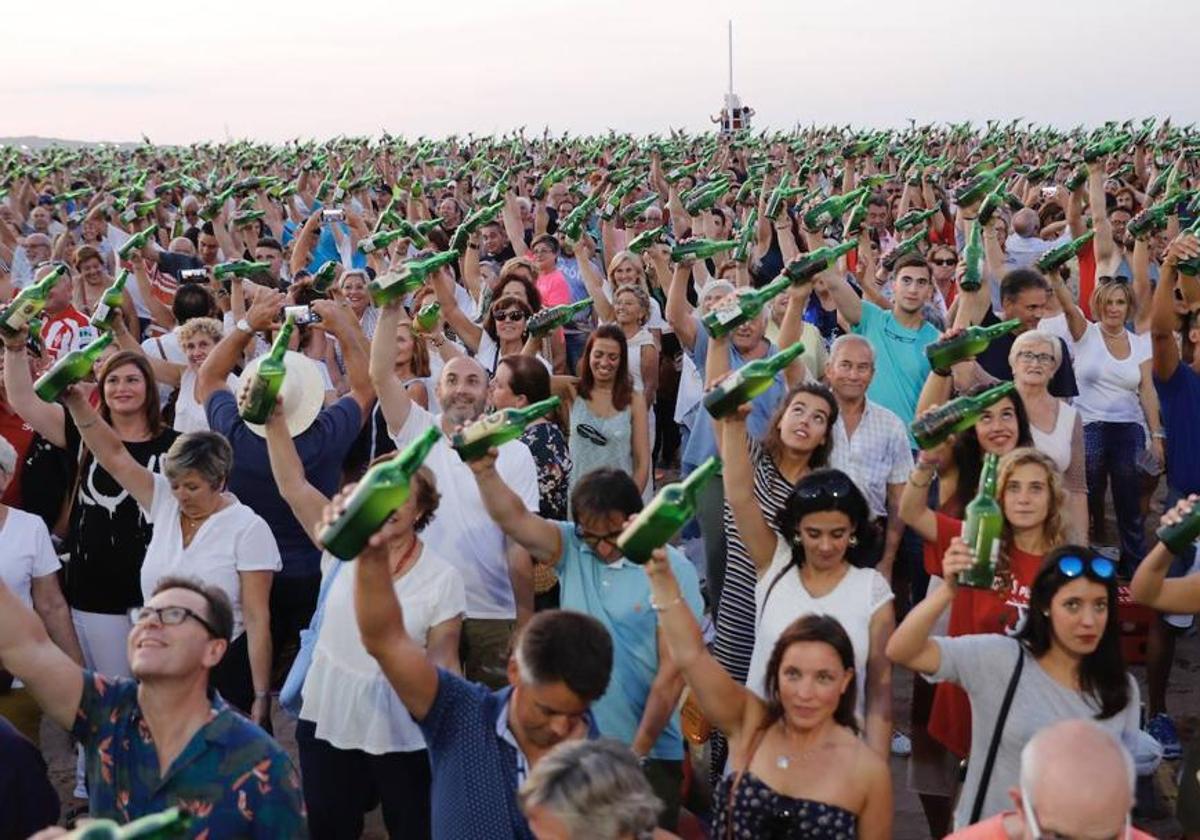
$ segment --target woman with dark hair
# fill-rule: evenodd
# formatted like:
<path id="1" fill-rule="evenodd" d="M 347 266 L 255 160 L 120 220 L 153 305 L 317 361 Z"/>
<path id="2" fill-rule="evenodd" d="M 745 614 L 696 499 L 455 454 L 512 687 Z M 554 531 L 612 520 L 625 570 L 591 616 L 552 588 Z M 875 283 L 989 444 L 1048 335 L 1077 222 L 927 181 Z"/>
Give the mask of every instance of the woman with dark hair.
<path id="1" fill-rule="evenodd" d="M 776 640 L 767 663 L 763 697 L 739 684 L 707 651 L 698 624 L 687 609 L 664 550 L 658 549 L 645 568 L 651 584 L 651 607 L 658 612 L 661 630 L 675 662 L 705 716 L 728 740 L 731 773 L 721 777 L 713 792 L 713 837 L 890 838 L 892 819 L 892 788 L 887 762 L 860 739 L 854 711 L 856 691 L 855 651 L 848 635 L 834 617 L 809 614 L 793 621 Z"/>
<path id="2" fill-rule="evenodd" d="M 1048 552 L 1031 584 L 1025 620 L 1015 637 L 994 633 L 980 633 L 954 637 L 930 637 L 940 615 L 958 596 L 957 576 L 975 563 L 973 552 L 959 537 L 953 538 L 943 560 L 946 582 L 912 609 L 888 642 L 887 655 L 895 662 L 938 681 L 961 685 L 970 699 L 972 722 L 967 773 L 955 814 L 955 826 L 959 828 L 1005 810 L 1009 804 L 1008 791 L 1019 784 L 1020 751 L 1038 729 L 1064 719 L 1091 718 L 1133 747 L 1139 737 L 1139 689 L 1122 660 L 1115 563 L 1083 546 L 1065 545 Z M 1013 688 L 1007 711 L 1003 709 L 1010 684 Z M 993 761 L 987 761 L 993 742 L 997 744 Z"/>
<path id="3" fill-rule="evenodd" d="M 872 556 L 874 530 L 866 499 L 842 471 L 819 468 L 800 477 L 771 518 L 765 515 L 752 489 L 751 466 L 736 423 L 725 422 L 723 432 L 725 501 L 734 518 L 739 546 L 743 546 L 755 572 L 753 648 L 745 685 L 763 697 L 768 657 L 776 639 L 797 616 L 827 613 L 838 620 L 853 642 L 856 682 L 855 711 L 864 722 L 867 743 L 883 757 L 889 754 L 891 737 L 891 669 L 882 651 L 895 624 L 890 583 L 863 560 Z M 825 431 L 836 413 L 823 386 L 801 385 L 764 441 L 764 460 L 783 464 L 785 469 L 827 458 L 831 440 Z M 723 613 L 733 606 L 723 597 Z M 732 578 L 727 571 L 726 592 Z"/>
<path id="4" fill-rule="evenodd" d="M 629 370 L 628 349 L 624 332 L 615 324 L 600 325 L 589 337 L 579 367 L 579 379 L 576 389 L 577 395 L 570 403 L 570 451 L 572 462 L 570 486 L 574 487 L 581 477 L 600 466 L 621 469 L 631 475 L 640 492 L 644 491 L 649 477 L 650 461 L 647 409 L 644 397 L 634 389 Z"/>
<path id="5" fill-rule="evenodd" d="M 358 837 L 362 833 L 365 813 L 379 803 L 390 838 L 428 838 L 431 832 L 429 759 L 422 733 L 359 636 L 354 599 L 355 561 L 344 563 L 328 557 L 317 613 L 305 634 L 314 635 L 310 668 L 301 678 L 301 697 L 296 735 L 310 829 L 314 837 Z M 421 467 L 411 482 L 409 499 L 388 520 L 395 526 L 389 546 L 393 587 L 403 609 L 405 630 L 425 648 L 433 664 L 460 674 L 458 650 L 466 601 L 460 573 L 425 546 L 419 535 L 434 518 L 441 498 L 431 469 Z M 281 410 L 275 410 L 266 422 L 266 439 L 272 472 L 290 509 L 318 546 L 323 512 L 329 500 L 309 483 Z"/>

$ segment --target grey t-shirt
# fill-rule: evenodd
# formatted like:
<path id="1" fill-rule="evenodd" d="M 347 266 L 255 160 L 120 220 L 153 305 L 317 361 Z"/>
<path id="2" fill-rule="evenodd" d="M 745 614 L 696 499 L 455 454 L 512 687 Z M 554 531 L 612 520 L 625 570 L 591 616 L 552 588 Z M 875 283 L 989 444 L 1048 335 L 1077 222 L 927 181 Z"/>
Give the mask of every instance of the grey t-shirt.
<path id="1" fill-rule="evenodd" d="M 1010 808 L 1009 789 L 1018 785 L 1020 754 L 1023 747 L 1039 729 L 1062 720 L 1083 718 L 1092 719 L 1121 739 L 1127 732 L 1132 738 L 1138 729 L 1140 696 L 1136 681 L 1130 676 L 1129 702 L 1123 710 L 1111 718 L 1096 720 L 1099 705 L 1091 697 L 1064 687 L 1054 681 L 1028 653 L 999 745 L 981 816 L 985 819 Z M 952 638 L 936 637 L 942 659 L 938 671 L 928 679 L 932 682 L 948 681 L 960 685 L 970 697 L 972 716 L 971 747 L 967 773 L 954 816 L 956 830 L 968 825 L 1000 707 L 1018 657 L 1018 642 L 1012 638 L 996 634 L 977 634 Z"/>

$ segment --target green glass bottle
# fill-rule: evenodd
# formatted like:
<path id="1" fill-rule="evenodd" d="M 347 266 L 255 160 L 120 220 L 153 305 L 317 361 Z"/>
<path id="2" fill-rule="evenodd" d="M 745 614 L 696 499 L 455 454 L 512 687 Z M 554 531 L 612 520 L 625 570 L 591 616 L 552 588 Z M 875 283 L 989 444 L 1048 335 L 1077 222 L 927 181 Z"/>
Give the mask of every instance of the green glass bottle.
<path id="1" fill-rule="evenodd" d="M 967 292 L 977 291 L 981 286 L 983 277 L 985 253 L 983 244 L 982 225 L 978 218 L 971 222 L 963 255 L 965 270 L 959 284 L 962 291 Z"/>
<path id="2" fill-rule="evenodd" d="M 751 400 L 768 390 L 777 376 L 804 352 L 804 344 L 797 342 L 769 357 L 748 362 L 722 381 L 704 397 L 704 407 L 713 418 L 725 417 L 735 412 L 738 406 Z"/>
<path id="3" fill-rule="evenodd" d="M 892 271 L 900 258 L 910 253 L 917 251 L 919 245 L 927 239 L 929 231 L 925 228 L 917 233 L 901 241 L 889 252 L 882 257 L 881 264 L 886 271 Z"/>
<path id="4" fill-rule="evenodd" d="M 1082 247 L 1092 240 L 1095 234 L 1094 230 L 1090 230 L 1070 241 L 1048 251 L 1039 258 L 1036 263 L 1037 268 L 1045 274 L 1056 270 L 1078 254 Z"/>
<path id="5" fill-rule="evenodd" d="M 768 197 L 765 208 L 765 213 L 768 220 L 774 220 L 778 215 L 782 207 L 783 203 L 787 198 L 789 193 L 791 178 L 791 172 L 785 172 L 781 177 L 778 183 Z"/>
<path id="6" fill-rule="evenodd" d="M 464 427 L 452 437 L 451 444 L 464 462 L 475 460 L 485 455 L 489 449 L 519 438 L 525 427 L 534 420 L 547 414 L 558 407 L 561 401 L 556 395 L 547 399 L 531 404 L 523 409 L 511 408 L 500 410 L 485 416 Z"/>
<path id="7" fill-rule="evenodd" d="M 995 188 L 988 193 L 983 200 L 980 205 L 977 218 L 980 224 L 988 224 L 997 210 L 1004 206 L 1007 198 L 1007 192 L 1002 182 L 997 184 Z"/>
<path id="8" fill-rule="evenodd" d="M 670 483 L 660 489 L 654 498 L 623 531 L 617 540 L 617 546 L 624 557 L 636 564 L 643 565 L 649 561 L 654 550 L 665 545 L 695 516 L 698 492 L 706 483 L 720 472 L 721 462 L 718 457 L 712 456 L 695 468 L 682 481 Z"/>
<path id="9" fill-rule="evenodd" d="M 126 242 L 122 244 L 118 250 L 118 257 L 123 260 L 128 259 L 134 251 L 139 251 L 145 247 L 152 239 L 157 232 L 159 226 L 155 223 L 132 235 Z"/>
<path id="10" fill-rule="evenodd" d="M 657 227 L 645 230 L 628 242 L 626 249 L 634 253 L 641 253 L 647 250 L 653 245 L 660 241 L 667 228 L 664 224 Z"/>
<path id="11" fill-rule="evenodd" d="M 1177 263 L 1177 271 L 1182 274 L 1192 277 L 1200 275 L 1200 257 L 1181 260 Z M 1198 217 L 1188 229 L 1184 232 L 1192 236 L 1200 238 L 1200 217 Z"/>
<path id="12" fill-rule="evenodd" d="M 962 538 L 974 555 L 974 565 L 959 574 L 958 582 L 960 586 L 991 590 L 994 583 L 1004 521 L 1003 511 L 996 498 L 997 488 L 998 456 L 989 452 L 984 458 L 977 495 L 966 507 Z"/>
<path id="13" fill-rule="evenodd" d="M 141 817 L 122 826 L 113 820 L 107 819 L 91 820 L 63 836 L 63 840 L 165 840 L 187 836 L 190 823 L 190 816 L 179 807 L 172 807 L 161 812 Z"/>
<path id="14" fill-rule="evenodd" d="M 934 342 L 926 347 L 926 354 L 932 368 L 937 371 L 949 371 L 953 364 L 973 358 L 984 352 L 993 340 L 1017 329 L 1021 323 L 1019 319 L 1010 319 L 987 327 L 975 325 L 966 328 L 957 335 Z"/>
<path id="15" fill-rule="evenodd" d="M 703 315 L 701 322 L 711 338 L 719 338 L 733 331 L 759 314 L 767 303 L 790 287 L 792 283 L 791 279 L 784 274 L 757 290 L 736 296 L 733 300 L 718 308 L 711 310 Z"/>
<path id="16" fill-rule="evenodd" d="M 431 426 L 390 460 L 381 462 L 370 468 L 359 482 L 339 517 L 323 529 L 319 537 L 321 544 L 334 556 L 343 561 L 353 560 L 359 555 L 372 535 L 378 531 L 393 513 L 407 502 L 413 478 L 440 437 L 442 432 L 435 426 Z"/>
<path id="17" fill-rule="evenodd" d="M 601 211 L 601 218 L 607 221 L 614 219 L 620 208 L 621 204 L 624 199 L 636 186 L 636 181 L 631 179 L 619 184 L 610 194 Z"/>
<path id="18" fill-rule="evenodd" d="M 90 319 L 90 325 L 101 332 L 111 330 L 118 312 L 124 301 L 124 290 L 131 273 L 125 269 L 121 269 L 114 281 L 105 291 L 98 302 Z"/>
<path id="19" fill-rule="evenodd" d="M 952 435 L 970 428 L 978 421 L 982 411 L 1015 391 L 1015 384 L 1006 380 L 976 395 L 962 395 L 915 419 L 910 426 L 910 430 L 919 447 L 926 450 L 936 447 Z"/>
<path id="20" fill-rule="evenodd" d="M 843 194 L 830 196 L 817 204 L 804 213 L 803 218 L 804 227 L 811 231 L 821 230 L 834 219 L 841 216 L 859 200 L 863 194 L 870 190 L 866 187 L 860 187 Z"/>
<path id="21" fill-rule="evenodd" d="M 707 259 L 736 247 L 738 243 L 734 240 L 694 239 L 677 245 L 671 249 L 670 259 L 674 262 L 680 262 L 688 257 L 698 260 Z"/>
<path id="22" fill-rule="evenodd" d="M 452 250 L 434 254 L 424 259 L 407 261 L 398 271 L 380 275 L 368 283 L 368 292 L 376 306 L 382 306 L 394 300 L 400 300 L 421 287 L 432 274 L 443 267 L 457 262 L 459 254 Z"/>
<path id="23" fill-rule="evenodd" d="M 24 288 L 16 297 L 0 314 L 0 333 L 10 337 L 14 336 L 44 309 L 50 292 L 67 271 L 65 265 L 57 265 L 39 281 Z"/>
<path id="24" fill-rule="evenodd" d="M 1173 525 L 1162 526 L 1156 532 L 1157 537 L 1173 554 L 1180 555 L 1194 544 L 1200 537 L 1200 503 L 1196 503 L 1181 521 Z"/>
<path id="25" fill-rule="evenodd" d="M 718 202 L 730 189 L 727 180 L 707 186 L 701 191 L 684 201 L 685 211 L 690 215 L 694 216 L 715 206 Z"/>
<path id="26" fill-rule="evenodd" d="M 578 240 L 589 216 L 595 209 L 599 202 L 599 195 L 598 190 L 587 197 L 563 220 L 559 224 L 559 232 L 570 241 Z"/>
<path id="27" fill-rule="evenodd" d="M 105 349 L 114 339 L 113 332 L 105 332 L 95 339 L 84 349 L 71 351 L 56 362 L 53 367 L 40 377 L 34 385 L 35 394 L 45 402 L 54 403 L 68 386 L 83 380 L 89 375 Z"/>
<path id="28" fill-rule="evenodd" d="M 228 200 L 234 197 L 234 187 L 231 185 L 214 196 L 200 211 L 200 217 L 206 221 L 212 221 L 221 211 Z"/>
<path id="29" fill-rule="evenodd" d="M 1136 238 L 1145 237 L 1166 228 L 1168 217 L 1177 211 L 1177 201 L 1172 198 L 1153 205 L 1144 209 L 1130 219 L 1126 226 L 1127 232 Z"/>
<path id="30" fill-rule="evenodd" d="M 1073 192 L 1081 187 L 1087 182 L 1088 176 L 1088 171 L 1086 167 L 1081 165 L 1069 176 L 1064 185 L 1069 192 Z"/>
<path id="31" fill-rule="evenodd" d="M 496 217 L 502 209 L 504 202 L 503 201 L 481 207 L 467 216 L 456 230 L 450 245 L 450 249 L 461 254 L 465 252 L 469 236 Z"/>
<path id="32" fill-rule="evenodd" d="M 669 184 L 673 184 L 681 180 L 685 177 L 693 175 L 699 168 L 700 162 L 698 161 L 693 163 L 676 167 L 665 174 L 665 178 Z"/>
<path id="33" fill-rule="evenodd" d="M 803 254 L 796 260 L 785 266 L 783 273 L 794 285 L 806 282 L 827 269 L 838 259 L 857 248 L 858 242 L 854 239 L 850 239 L 833 246 L 824 246 L 813 251 Z"/>
<path id="34" fill-rule="evenodd" d="M 758 219 L 758 213 L 757 208 L 752 208 L 743 224 L 739 233 L 736 246 L 733 255 L 733 259 L 738 262 L 744 262 L 750 257 L 750 248 L 755 236 Z"/>
<path id="35" fill-rule="evenodd" d="M 312 276 L 312 287 L 314 291 L 325 295 L 332 287 L 336 281 L 340 272 L 341 266 L 339 261 L 335 260 L 328 260 L 322 264 Z"/>
<path id="36" fill-rule="evenodd" d="M 894 228 L 896 232 L 902 232 L 925 222 L 931 219 L 940 212 L 940 208 L 933 208 L 926 210 L 914 210 L 907 213 L 895 221 Z"/>
<path id="37" fill-rule="evenodd" d="M 277 334 L 270 350 L 261 361 L 256 371 L 244 404 L 240 408 L 239 414 L 245 422 L 253 424 L 264 424 L 276 408 L 276 399 L 280 391 L 286 371 L 285 357 L 291 337 L 295 329 L 294 315 L 288 315 L 282 327 Z"/>
<path id="38" fill-rule="evenodd" d="M 974 164 L 968 167 L 963 171 L 962 176 L 967 179 L 973 178 L 994 166 L 999 156 L 999 152 L 997 151 Z"/>
<path id="39" fill-rule="evenodd" d="M 265 217 L 265 211 L 252 208 L 244 208 L 237 211 L 232 220 L 233 226 L 238 228 L 251 226 L 255 224 Z"/>
<path id="40" fill-rule="evenodd" d="M 397 229 L 381 231 L 359 241 L 357 249 L 364 254 L 369 254 L 381 249 L 385 249 L 394 242 L 407 236 L 407 231 L 397 227 Z"/>
<path id="41" fill-rule="evenodd" d="M 869 210 L 869 195 L 864 193 L 851 209 L 847 215 L 843 235 L 848 238 L 858 236 L 861 232 L 867 218 Z"/>
<path id="42" fill-rule="evenodd" d="M 264 262 L 249 261 L 244 259 L 220 263 L 213 268 L 213 277 L 219 280 L 234 276 L 246 278 L 258 273 L 263 273 L 269 270 L 271 264 Z"/>
<path id="43" fill-rule="evenodd" d="M 961 208 L 978 202 L 994 189 L 1004 175 L 1015 163 L 1015 159 L 1009 159 L 1003 163 L 974 177 L 956 193 L 956 204 Z"/>
<path id="44" fill-rule="evenodd" d="M 1089 144 L 1084 148 L 1083 157 L 1085 162 L 1091 163 L 1106 155 L 1111 154 L 1130 142 L 1132 138 L 1127 134 L 1119 133 Z"/>
<path id="45" fill-rule="evenodd" d="M 133 223 L 138 219 L 151 215 L 162 201 L 158 198 L 146 201 L 134 203 L 129 205 L 120 216 L 121 220 L 127 224 Z"/>
<path id="46" fill-rule="evenodd" d="M 440 316 L 441 310 L 440 304 L 435 301 L 422 306 L 419 310 L 413 320 L 413 327 L 415 331 L 426 333 L 432 331 L 437 324 Z"/>
<path id="47" fill-rule="evenodd" d="M 593 302 L 591 297 L 586 297 L 577 302 L 570 304 L 565 304 L 543 309 L 530 317 L 527 322 L 527 330 L 532 337 L 539 338 L 547 334 L 553 329 L 563 326 L 569 322 L 578 314 L 588 309 Z"/>
<path id="48" fill-rule="evenodd" d="M 645 212 L 659 202 L 659 196 L 656 194 L 651 194 L 629 205 L 622 213 L 622 219 L 627 223 L 631 223 L 640 220 Z"/>

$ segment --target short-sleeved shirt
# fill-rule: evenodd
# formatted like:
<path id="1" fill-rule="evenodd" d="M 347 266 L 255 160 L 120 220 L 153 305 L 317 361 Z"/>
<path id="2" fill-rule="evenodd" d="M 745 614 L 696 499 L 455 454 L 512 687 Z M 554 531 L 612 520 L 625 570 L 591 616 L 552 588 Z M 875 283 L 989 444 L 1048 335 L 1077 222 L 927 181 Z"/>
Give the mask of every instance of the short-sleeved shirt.
<path id="1" fill-rule="evenodd" d="M 87 316 L 77 310 L 71 305 L 52 318 L 46 319 L 42 329 L 42 338 L 48 358 L 53 362 L 70 352 L 82 347 L 81 339 L 83 332 L 90 325 Z"/>
<path id="2" fill-rule="evenodd" d="M 37 516 L 15 508 L 9 508 L 0 529 L 0 578 L 25 606 L 32 608 L 31 588 L 33 580 L 53 574 L 58 571 L 61 565 L 54 550 L 46 524 Z"/>
<path id="3" fill-rule="evenodd" d="M 1025 660 L 999 744 L 981 815 L 986 818 L 1002 812 L 1012 804 L 1007 791 L 1018 786 L 1021 750 L 1039 729 L 1064 720 L 1091 719 L 1120 739 L 1139 730 L 1140 694 L 1136 680 L 1128 674 L 1129 698 L 1125 708 L 1110 718 L 1096 719 L 1101 706 L 1091 695 L 1062 686 L 1046 673 L 1033 656 L 1026 651 Z M 949 681 L 960 685 L 969 695 L 972 709 L 971 756 L 985 756 L 993 734 L 1001 705 L 1018 658 L 1020 642 L 993 633 L 953 638 L 938 637 L 934 640 L 940 651 L 940 667 L 928 680 L 935 682 Z M 967 825 L 981 779 L 984 761 L 971 759 L 955 812 L 955 828 Z"/>
<path id="4" fill-rule="evenodd" d="M 1012 381 L 1013 374 L 1009 360 L 1010 351 L 1017 337 L 1012 332 L 991 340 L 986 350 L 975 357 L 978 364 L 991 376 L 1002 381 Z M 1064 399 L 1077 396 L 1078 392 L 1070 348 L 1063 339 L 1059 336 L 1061 364 L 1048 384 L 1048 390 L 1051 395 Z M 980 324 L 985 327 L 993 326 L 1001 322 L 993 310 L 989 309 Z"/>
<path id="5" fill-rule="evenodd" d="M 1004 812 L 994 816 L 949 835 L 945 840 L 1009 840 L 1009 834 L 1004 824 L 1006 819 L 1011 816 L 1023 822 L 1024 816 L 1013 812 Z M 1132 827 L 1129 834 L 1130 840 L 1155 840 L 1152 836 Z"/>
<path id="6" fill-rule="evenodd" d="M 1181 361 L 1171 376 L 1165 381 L 1152 377 L 1159 398 L 1166 436 L 1166 450 L 1168 485 L 1181 494 L 1200 493 L 1200 423 L 1196 422 L 1200 414 L 1200 375 Z"/>
<path id="7" fill-rule="evenodd" d="M 513 689 L 509 687 L 494 692 L 439 668 L 437 694 L 427 714 L 418 723 L 428 745 L 432 776 L 431 796 L 432 836 L 438 840 L 533 840 L 533 836 L 517 802 L 519 753 L 499 718 L 506 708 Z M 595 723 L 588 714 L 589 737 L 596 737 Z"/>
<path id="8" fill-rule="evenodd" d="M 192 813 L 191 836 L 218 838 L 303 838 L 308 836 L 299 775 L 290 757 L 267 733 L 229 707 L 218 695 L 211 695 L 211 718 L 198 730 L 162 776 L 154 740 L 138 703 L 138 683 L 132 679 L 107 677 L 84 670 L 81 701 L 72 733 L 84 745 L 90 816 L 125 822 L 181 804 Z"/>
<path id="9" fill-rule="evenodd" d="M 0 499 L 0 503 L 12 507 L 22 507 L 22 486 L 21 481 L 25 456 L 33 440 L 34 432 L 31 426 L 8 406 L 4 401 L 0 399 L 0 436 L 12 446 L 17 455 L 17 462 L 14 474 Z"/>
<path id="10" fill-rule="evenodd" d="M 230 441 L 234 455 L 234 465 L 227 488 L 265 521 L 274 535 L 282 560 L 281 577 L 312 577 L 320 574 L 320 553 L 281 495 L 271 470 L 265 440 L 250 430 L 240 418 L 234 394 L 222 388 L 210 396 L 205 407 L 210 430 L 223 434 Z M 306 480 L 329 498 L 340 488 L 342 463 L 358 435 L 362 420 L 362 410 L 353 398 L 346 397 L 322 409 L 310 427 L 293 439 L 305 471 Z"/>
<path id="11" fill-rule="evenodd" d="M 682 468 L 686 473 L 717 453 L 713 422 L 706 410 L 701 407 L 682 456 Z M 771 414 L 788 393 L 785 378 L 781 373 L 776 376 L 769 389 L 751 400 L 751 412 L 747 420 L 747 428 L 751 438 L 760 439 L 767 429 Z M 697 318 L 695 342 L 690 354 L 703 382 L 710 340 L 707 333 Z M 748 361 L 729 343 L 730 370 L 736 370 Z M 779 349 L 773 344 L 769 344 L 765 358 L 774 355 Z"/>
<path id="12" fill-rule="evenodd" d="M 235 500 L 203 522 L 187 547 L 183 546 L 179 504 L 171 489 L 170 482 L 163 476 L 155 473 L 152 503 L 147 515 L 155 528 L 140 572 L 143 598 L 151 597 L 160 579 L 173 575 L 192 576 L 207 584 L 217 586 L 228 595 L 234 611 L 233 639 L 237 638 L 243 630 L 243 610 L 240 595 L 240 572 L 261 571 L 279 572 L 282 560 L 268 524 L 247 506 Z"/>
<path id="13" fill-rule="evenodd" d="M 905 483 L 913 468 L 913 459 L 906 427 L 894 413 L 866 399 L 863 414 L 852 436 L 847 437 L 844 416 L 840 413 L 833 429 L 833 446 L 830 456 L 830 466 L 847 473 L 866 497 L 873 517 L 887 516 L 887 485 Z"/>
<path id="14" fill-rule="evenodd" d="M 652 684 L 659 668 L 657 614 L 650 605 L 651 590 L 644 569 L 622 558 L 613 563 L 605 563 L 575 533 L 573 523 L 556 522 L 562 541 L 562 553 L 556 568 L 559 577 L 561 607 L 590 615 L 605 626 L 613 640 L 613 665 L 607 692 L 591 706 L 601 735 L 629 744 L 636 737 Z M 681 594 L 698 622 L 703 614 L 703 601 L 695 569 L 677 548 L 668 547 L 668 561 L 680 587 Z M 653 759 L 681 760 L 684 754 L 679 714 L 675 711 L 648 755 Z"/>
<path id="15" fill-rule="evenodd" d="M 915 415 L 919 394 L 931 370 L 925 351 L 926 346 L 938 340 L 939 332 L 926 321 L 914 330 L 899 324 L 891 310 L 885 310 L 869 301 L 863 299 L 861 319 L 853 328 L 853 332 L 868 339 L 876 353 L 876 371 L 868 390 L 868 398 L 891 411 L 905 424 L 911 423 Z"/>
<path id="16" fill-rule="evenodd" d="M 460 572 L 464 581 L 468 618 L 513 620 L 517 613 L 506 554 L 506 538 L 502 530 L 488 515 L 472 471 L 451 446 L 444 434 L 436 442 L 424 462 L 434 474 L 441 499 L 436 515 L 422 533 L 423 541 Z M 539 510 L 539 491 L 537 470 L 533 457 L 524 443 L 515 439 L 501 446 L 496 464 L 497 473 L 531 511 Z M 401 450 L 432 426 L 440 426 L 440 419 L 414 403 L 405 422 L 393 439 Z"/>

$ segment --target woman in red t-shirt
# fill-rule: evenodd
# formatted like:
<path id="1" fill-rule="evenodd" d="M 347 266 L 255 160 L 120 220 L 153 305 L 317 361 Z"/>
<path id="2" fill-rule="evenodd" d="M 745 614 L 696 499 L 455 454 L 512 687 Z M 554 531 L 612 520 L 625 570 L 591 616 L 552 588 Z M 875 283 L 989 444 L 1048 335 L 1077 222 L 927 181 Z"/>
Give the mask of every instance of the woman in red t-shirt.
<path id="1" fill-rule="evenodd" d="M 1049 457 L 1037 450 L 1023 446 L 1000 458 L 997 494 L 1005 519 L 995 585 L 991 590 L 960 588 L 951 607 L 948 636 L 981 633 L 1013 633 L 1018 627 L 1028 600 L 1028 590 L 1046 552 L 1066 542 L 1062 477 Z M 963 521 L 929 509 L 926 499 L 934 465 L 923 452 L 902 496 L 900 512 L 904 521 L 926 540 L 937 544 L 937 567 L 928 571 L 941 575 L 940 560 L 953 538 L 961 533 Z M 938 686 L 928 732 L 962 758 L 966 756 L 970 742 L 970 707 L 962 691 L 944 691 Z"/>

